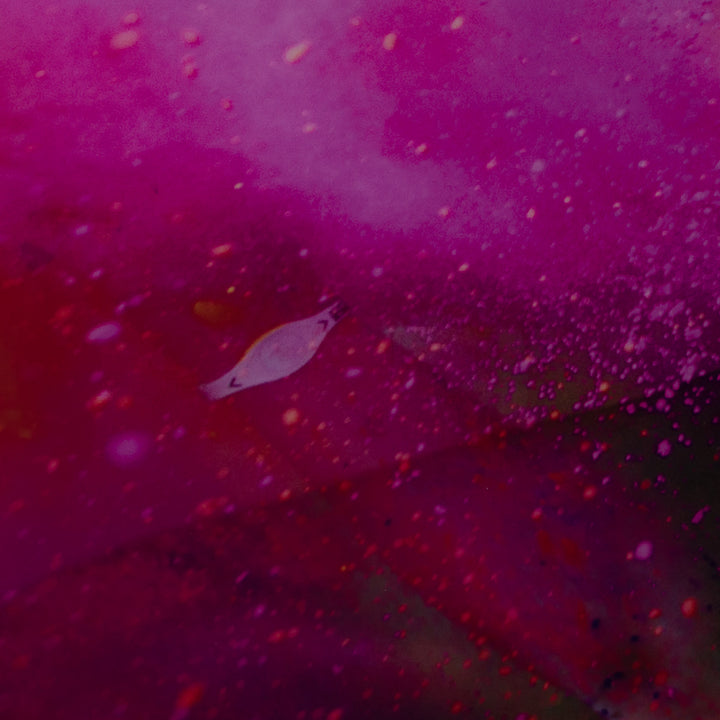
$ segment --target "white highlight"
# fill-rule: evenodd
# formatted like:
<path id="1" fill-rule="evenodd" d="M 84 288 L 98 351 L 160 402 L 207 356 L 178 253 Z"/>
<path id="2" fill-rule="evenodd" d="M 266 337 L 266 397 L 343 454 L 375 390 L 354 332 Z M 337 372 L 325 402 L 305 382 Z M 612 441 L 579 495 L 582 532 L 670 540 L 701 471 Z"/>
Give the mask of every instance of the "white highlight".
<path id="1" fill-rule="evenodd" d="M 339 300 L 313 317 L 282 325 L 275 328 L 262 336 L 251 345 L 238 363 L 228 372 L 213 382 L 201 386 L 201 390 L 213 401 L 247 388 L 284 378 L 299 370 L 311 360 L 325 337 L 347 312 L 348 308 L 343 301 Z"/>
<path id="2" fill-rule="evenodd" d="M 101 343 L 110 341 L 117 337 L 121 333 L 121 328 L 119 324 L 115 322 L 109 322 L 97 326 L 88 332 L 86 336 L 87 342 L 94 343 Z"/>

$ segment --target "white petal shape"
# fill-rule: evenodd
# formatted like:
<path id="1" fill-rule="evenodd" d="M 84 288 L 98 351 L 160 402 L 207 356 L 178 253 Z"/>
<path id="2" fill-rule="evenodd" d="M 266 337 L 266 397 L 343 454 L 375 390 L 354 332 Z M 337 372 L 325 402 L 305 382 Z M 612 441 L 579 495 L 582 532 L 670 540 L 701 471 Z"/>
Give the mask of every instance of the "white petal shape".
<path id="1" fill-rule="evenodd" d="M 238 363 L 229 371 L 214 381 L 200 387 L 210 400 L 216 400 L 244 389 L 287 377 L 307 364 L 314 355 L 324 338 L 337 323 L 347 314 L 349 308 L 342 300 L 338 300 L 329 307 L 312 317 L 278 326 L 262 336 L 251 345 Z"/>

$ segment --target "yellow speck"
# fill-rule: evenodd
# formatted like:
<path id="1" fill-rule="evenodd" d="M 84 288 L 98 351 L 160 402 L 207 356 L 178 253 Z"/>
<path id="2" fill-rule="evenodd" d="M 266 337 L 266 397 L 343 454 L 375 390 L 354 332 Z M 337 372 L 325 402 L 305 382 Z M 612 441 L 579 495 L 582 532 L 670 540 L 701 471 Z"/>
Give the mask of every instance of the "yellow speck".
<path id="1" fill-rule="evenodd" d="M 536 209 L 531 207 L 527 212 L 526 215 L 527 219 L 532 219 L 535 217 L 536 213 Z"/>
<path id="2" fill-rule="evenodd" d="M 238 182 L 232 187 L 236 190 L 242 189 L 244 187 L 244 183 L 242 182 Z"/>
<path id="3" fill-rule="evenodd" d="M 486 165 L 487 170 L 488 169 L 492 169 L 497 166 L 497 160 L 496 158 L 492 158 Z"/>
<path id="4" fill-rule="evenodd" d="M 228 287 L 226 292 L 229 294 L 231 294 L 235 292 L 236 291 L 236 287 L 235 286 L 231 286 L 229 287 Z"/>
<path id="5" fill-rule="evenodd" d="M 572 199 L 569 195 L 564 198 L 564 202 L 565 204 L 569 204 L 570 203 Z"/>
<path id="6" fill-rule="evenodd" d="M 284 56 L 285 61 L 291 64 L 296 63 L 303 58 L 310 48 L 310 43 L 306 41 L 303 41 L 287 49 Z"/>
<path id="7" fill-rule="evenodd" d="M 306 134 L 308 134 L 314 132 L 318 127 L 316 123 L 312 122 L 308 122 L 303 125 L 302 132 Z"/>
<path id="8" fill-rule="evenodd" d="M 290 489 L 284 489 L 280 494 L 280 499 L 284 501 L 288 500 L 290 498 L 291 494 L 291 493 Z"/>
<path id="9" fill-rule="evenodd" d="M 635 345 L 633 341 L 632 340 L 628 340 L 623 347 L 624 351 L 629 353 L 633 351 L 635 349 Z"/>
<path id="10" fill-rule="evenodd" d="M 283 413 L 282 418 L 283 423 L 288 427 L 294 425 L 298 423 L 300 419 L 300 411 L 296 408 L 289 408 Z"/>
<path id="11" fill-rule="evenodd" d="M 188 45 L 198 45 L 200 42 L 200 37 L 197 31 L 193 29 L 186 29 L 182 35 L 184 42 Z"/>
<path id="12" fill-rule="evenodd" d="M 382 42 L 383 48 L 387 51 L 392 51 L 395 47 L 397 39 L 396 33 L 392 32 L 386 35 L 383 39 L 383 44 Z"/>
<path id="13" fill-rule="evenodd" d="M 392 342 L 386 339 L 381 341 L 378 345 L 376 349 L 376 354 L 382 354 L 386 352 L 389 348 Z"/>
<path id="14" fill-rule="evenodd" d="M 608 391 L 610 387 L 610 384 L 606 381 L 604 381 L 600 383 L 599 387 L 599 391 L 604 393 Z"/>
<path id="15" fill-rule="evenodd" d="M 431 344 L 429 348 L 431 352 L 436 352 L 442 349 L 443 345 L 441 343 L 435 342 Z"/>
<path id="16" fill-rule="evenodd" d="M 452 22 L 450 26 L 451 30 L 458 30 L 463 27 L 464 22 L 464 18 L 461 16 L 457 16 Z"/>
<path id="17" fill-rule="evenodd" d="M 122 22 L 126 25 L 136 25 L 139 21 L 139 17 L 138 13 L 134 12 L 129 12 L 131 13 L 126 14 Z"/>
<path id="18" fill-rule="evenodd" d="M 226 243 L 215 247 L 211 250 L 211 254 L 215 257 L 219 257 L 227 254 L 231 251 L 232 247 L 230 243 Z"/>
<path id="19" fill-rule="evenodd" d="M 115 50 L 120 50 L 127 49 L 134 46 L 138 42 L 139 36 L 138 32 L 134 30 L 126 30 L 118 33 L 113 36 L 110 41 L 110 47 Z"/>
<path id="20" fill-rule="evenodd" d="M 183 61 L 182 69 L 182 73 L 184 77 L 188 78 L 192 78 L 197 77 L 198 73 L 198 69 L 196 63 L 191 59 L 187 59 Z"/>
<path id="21" fill-rule="evenodd" d="M 44 70 L 40 70 L 35 73 L 35 78 L 38 79 L 45 77 L 46 73 L 46 71 Z"/>
<path id="22" fill-rule="evenodd" d="M 438 215 L 442 218 L 447 218 L 450 212 L 450 210 L 449 206 L 442 206 L 438 211 Z"/>
<path id="23" fill-rule="evenodd" d="M 465 272 L 470 268 L 469 263 L 465 262 L 458 267 L 458 271 L 461 272 Z"/>
<path id="24" fill-rule="evenodd" d="M 106 405 L 112 398 L 112 394 L 107 390 L 102 390 L 89 400 L 87 406 L 91 409 L 99 409 Z"/>
<path id="25" fill-rule="evenodd" d="M 420 143 L 415 149 L 415 154 L 419 155 L 424 153 L 427 151 L 428 147 L 426 143 Z"/>

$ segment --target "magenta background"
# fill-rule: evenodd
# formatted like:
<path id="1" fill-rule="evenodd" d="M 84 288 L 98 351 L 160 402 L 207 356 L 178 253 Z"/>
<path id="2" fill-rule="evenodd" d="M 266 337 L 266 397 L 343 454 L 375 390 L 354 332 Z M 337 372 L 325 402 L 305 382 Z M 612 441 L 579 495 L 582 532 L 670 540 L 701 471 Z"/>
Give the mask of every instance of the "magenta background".
<path id="1" fill-rule="evenodd" d="M 0 46 L 0 585 L 2 598 L 0 712 L 10 717 L 239 717 L 370 717 L 384 716 L 591 717 L 604 709 L 628 717 L 710 718 L 718 708 L 718 315 L 719 17 L 713 3 L 526 3 L 492 0 L 472 5 L 437 3 L 1 3 L 4 42 Z M 353 308 L 306 369 L 285 380 L 210 405 L 196 387 L 228 370 L 253 340 L 274 326 L 313 314 L 337 293 Z M 113 461 L 113 442 L 137 437 L 138 462 Z M 109 321 L 120 323 L 120 336 L 106 343 L 88 343 L 87 332 Z M 373 596 L 412 620 L 391 629 Z M 129 27 L 138 34 L 132 48 L 112 49 L 111 39 Z M 286 62 L 284 52 L 301 41 L 310 45 L 297 63 Z M 654 544 L 647 562 L 631 556 L 643 540 Z M 297 428 L 281 422 L 290 406 L 301 411 Z M 182 687 L 203 688 L 185 709 Z M 544 696 L 531 689 L 536 675 L 552 689 Z M 320 622 L 307 608 L 315 603 L 332 619 Z M 194 310 L 198 301 L 216 304 L 210 316 Z M 681 612 L 688 597 L 698 601 L 691 618 Z"/>

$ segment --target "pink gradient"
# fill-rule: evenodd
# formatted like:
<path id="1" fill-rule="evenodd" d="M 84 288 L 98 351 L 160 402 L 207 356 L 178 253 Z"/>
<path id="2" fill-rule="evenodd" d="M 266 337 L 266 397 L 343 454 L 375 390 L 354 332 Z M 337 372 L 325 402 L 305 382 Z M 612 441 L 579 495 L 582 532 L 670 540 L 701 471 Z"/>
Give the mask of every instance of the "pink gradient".
<path id="1" fill-rule="evenodd" d="M 381 2 L 43 2 L 0 0 L 0 500 L 0 718 L 294 718 L 301 720 L 368 718 L 710 718 L 720 712 L 718 640 L 720 529 L 718 518 L 720 294 L 718 223 L 720 160 L 720 17 L 708 2 Z M 316 316 L 339 296 L 351 308 L 300 370 L 213 402 L 198 390 L 230 370 L 253 343 L 277 326 Z"/>

